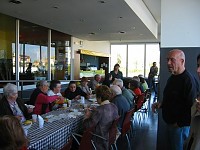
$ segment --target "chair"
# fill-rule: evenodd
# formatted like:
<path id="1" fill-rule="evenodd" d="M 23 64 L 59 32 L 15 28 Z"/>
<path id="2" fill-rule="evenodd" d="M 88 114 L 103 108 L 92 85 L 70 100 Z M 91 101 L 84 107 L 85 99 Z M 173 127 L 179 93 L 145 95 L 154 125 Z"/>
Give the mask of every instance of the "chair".
<path id="1" fill-rule="evenodd" d="M 117 132 L 118 128 L 117 130 L 117 125 L 119 121 L 120 117 L 116 118 L 113 122 L 112 125 L 109 130 L 109 147 L 111 147 L 113 149 L 112 145 L 114 145 L 116 150 L 117 150 L 117 146 L 116 143 L 118 136 L 117 138 L 117 134 L 118 130 Z"/>
<path id="2" fill-rule="evenodd" d="M 134 111 L 137 111 L 142 108 L 143 104 L 145 101 L 145 94 L 143 93 L 137 97 L 137 101 L 135 109 L 137 109 Z"/>
<path id="3" fill-rule="evenodd" d="M 118 137 L 117 136 L 118 130 L 117 125 L 119 121 L 120 117 L 117 117 L 113 122 L 109 130 L 109 139 L 105 139 L 105 138 L 99 135 L 96 134 L 92 134 L 95 136 L 104 140 L 109 141 L 109 149 L 111 147 L 112 150 L 113 150 L 113 146 L 111 145 L 114 145 L 116 150 L 117 150 L 117 147 L 116 142 Z"/>
<path id="4" fill-rule="evenodd" d="M 73 139 L 71 137 L 67 144 L 65 144 L 63 148 L 60 150 L 70 150 L 72 145 L 72 141 Z"/>
<path id="5" fill-rule="evenodd" d="M 78 134 L 76 133 L 72 133 L 72 136 L 79 146 L 78 150 L 79 149 L 80 150 L 85 150 L 85 149 L 89 150 L 93 150 L 93 148 L 96 149 L 96 148 L 92 140 L 93 133 L 92 135 L 92 133 L 95 127 L 93 126 L 84 131 L 83 135 Z M 77 136 L 81 137 L 81 141 L 79 142 L 77 138 L 75 137 Z"/>
<path id="6" fill-rule="evenodd" d="M 129 110 L 126 114 L 122 125 L 121 134 L 122 137 L 126 136 L 126 137 L 128 144 L 130 150 L 131 150 L 130 139 L 129 141 L 128 133 L 131 129 L 132 122 L 132 118 L 133 114 L 135 111 L 134 107 L 133 109 Z"/>

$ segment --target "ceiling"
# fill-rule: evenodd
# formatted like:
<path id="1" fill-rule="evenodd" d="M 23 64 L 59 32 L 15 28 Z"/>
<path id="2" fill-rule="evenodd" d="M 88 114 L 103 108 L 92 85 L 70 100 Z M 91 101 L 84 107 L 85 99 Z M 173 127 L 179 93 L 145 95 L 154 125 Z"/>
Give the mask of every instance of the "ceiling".
<path id="1" fill-rule="evenodd" d="M 150 12 L 155 20 L 158 24 L 158 38 L 155 37 L 131 8 L 124 0 L 58 0 L 13 0 L 22 2 L 19 4 L 15 4 L 10 2 L 10 0 L 0 0 L 0 13 L 1 13 L 21 19 L 27 21 L 46 27 L 62 32 L 66 33 L 83 40 L 96 41 L 124 42 L 144 41 L 159 42 L 160 32 L 160 10 L 161 0 L 142 0 Z"/>

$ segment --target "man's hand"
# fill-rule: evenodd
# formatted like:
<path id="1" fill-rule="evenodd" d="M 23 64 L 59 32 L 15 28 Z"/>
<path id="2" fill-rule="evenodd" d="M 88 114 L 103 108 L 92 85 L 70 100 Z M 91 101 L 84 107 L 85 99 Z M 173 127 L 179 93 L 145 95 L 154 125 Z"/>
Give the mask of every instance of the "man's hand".
<path id="1" fill-rule="evenodd" d="M 200 112 L 200 98 L 195 100 L 197 101 L 195 102 L 197 102 L 196 105 L 197 110 Z"/>
<path id="2" fill-rule="evenodd" d="M 155 113 L 157 108 L 158 110 L 161 106 L 161 103 L 159 102 L 155 102 L 157 103 L 153 103 L 152 106 L 152 112 L 154 112 Z"/>

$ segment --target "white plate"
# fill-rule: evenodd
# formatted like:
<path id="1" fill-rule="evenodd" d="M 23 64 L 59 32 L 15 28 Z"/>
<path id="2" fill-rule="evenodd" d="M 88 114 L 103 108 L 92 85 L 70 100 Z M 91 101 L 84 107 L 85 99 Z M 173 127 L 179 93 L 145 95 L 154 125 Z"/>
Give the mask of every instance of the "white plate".
<path id="1" fill-rule="evenodd" d="M 49 118 L 47 119 L 54 117 L 54 115 L 49 115 L 44 118 Z"/>
<path id="2" fill-rule="evenodd" d="M 96 98 L 89 98 L 91 99 L 87 99 L 92 102 L 96 102 L 97 101 Z"/>
<path id="3" fill-rule="evenodd" d="M 36 107 L 33 105 L 29 105 L 25 104 L 25 105 L 29 110 L 29 108 L 32 109 Z"/>
<path id="4" fill-rule="evenodd" d="M 100 106 L 100 104 L 94 103 L 95 104 L 91 104 L 90 106 L 94 106 L 95 107 Z"/>

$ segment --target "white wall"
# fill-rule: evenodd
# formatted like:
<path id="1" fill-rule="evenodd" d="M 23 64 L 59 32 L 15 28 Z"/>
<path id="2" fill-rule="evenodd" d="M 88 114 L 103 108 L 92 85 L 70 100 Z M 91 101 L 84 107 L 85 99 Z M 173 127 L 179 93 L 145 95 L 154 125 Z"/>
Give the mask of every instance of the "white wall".
<path id="1" fill-rule="evenodd" d="M 72 38 L 72 42 L 73 40 L 72 44 L 73 44 L 72 46 L 73 50 L 77 51 L 79 49 L 89 50 L 97 52 L 105 53 L 106 54 L 110 54 L 110 42 L 106 41 L 88 41 L 80 39 L 73 37 Z M 80 41 L 83 44 L 81 45 L 80 46 Z"/>
<path id="2" fill-rule="evenodd" d="M 161 47 L 199 47 L 200 45 L 200 1 L 198 0 L 161 0 Z"/>

